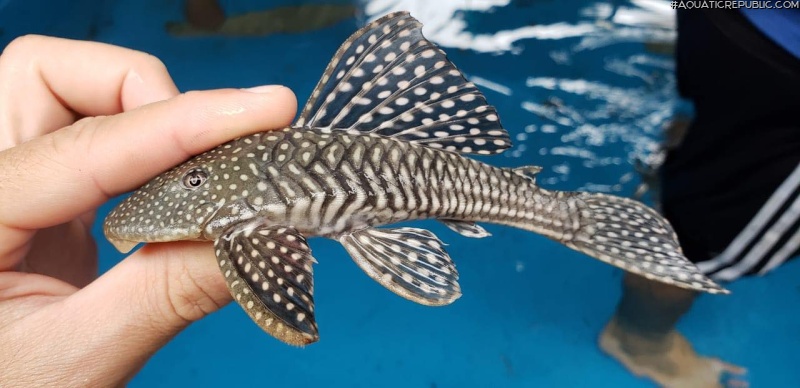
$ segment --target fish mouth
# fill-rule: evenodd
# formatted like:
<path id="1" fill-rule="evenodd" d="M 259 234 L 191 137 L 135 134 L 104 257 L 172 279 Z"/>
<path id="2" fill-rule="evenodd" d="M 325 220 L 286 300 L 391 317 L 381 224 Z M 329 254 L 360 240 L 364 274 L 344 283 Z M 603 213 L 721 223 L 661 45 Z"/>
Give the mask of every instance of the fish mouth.
<path id="1" fill-rule="evenodd" d="M 121 253 L 128 253 L 141 243 L 152 243 L 173 241 L 185 238 L 162 235 L 161 234 L 145 235 L 138 233 L 128 233 L 124 230 L 113 230 L 113 228 L 106 227 L 104 233 L 107 240 Z M 191 233 L 185 233 L 187 234 L 186 238 L 190 238 Z"/>
<path id="2" fill-rule="evenodd" d="M 183 222 L 176 220 L 172 220 L 165 225 L 156 226 L 152 219 L 133 221 L 136 217 L 131 217 L 123 221 L 118 215 L 115 208 L 105 219 L 103 231 L 106 238 L 120 253 L 128 253 L 141 243 L 150 243 L 169 242 L 183 240 L 207 240 L 202 232 L 206 226 L 215 216 L 219 209 L 210 212 L 202 224 L 195 224 L 189 221 Z M 207 203 L 194 208 L 199 209 L 214 206 L 214 203 Z"/>
<path id="3" fill-rule="evenodd" d="M 128 253 L 141 243 L 153 243 L 168 242 L 184 240 L 204 240 L 202 231 L 205 226 L 205 223 L 201 225 L 186 225 L 167 227 L 153 230 L 149 230 L 139 226 L 139 224 L 130 224 L 122 227 L 118 227 L 107 225 L 104 226 L 104 234 L 106 238 L 116 249 L 122 253 Z"/>
<path id="4" fill-rule="evenodd" d="M 127 240 L 111 237 L 110 238 L 107 233 L 106 236 L 107 240 L 121 253 L 126 253 L 130 252 L 133 248 L 144 241 L 139 241 Z"/>
<path id="5" fill-rule="evenodd" d="M 135 247 L 141 243 L 150 243 L 169 242 L 183 240 L 201 240 L 202 235 L 200 227 L 193 227 L 192 230 L 177 232 L 173 231 L 167 235 L 153 235 L 149 236 L 133 235 L 129 237 L 124 237 L 117 233 L 108 229 L 104 230 L 105 237 L 120 253 L 128 253 Z"/>

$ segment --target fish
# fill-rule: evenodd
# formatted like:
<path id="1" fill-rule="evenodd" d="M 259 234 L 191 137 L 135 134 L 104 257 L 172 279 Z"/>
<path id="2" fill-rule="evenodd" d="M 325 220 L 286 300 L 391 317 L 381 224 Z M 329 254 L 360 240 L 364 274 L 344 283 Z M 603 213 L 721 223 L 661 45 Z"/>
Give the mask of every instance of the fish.
<path id="1" fill-rule="evenodd" d="M 499 224 L 534 232 L 609 264 L 650 279 L 709 293 L 727 293 L 685 258 L 671 225 L 655 211 L 638 201 L 600 193 L 555 191 L 538 186 L 535 179 L 542 167 L 497 168 L 468 156 L 498 154 L 512 146 L 509 135 L 501 124 L 497 112 L 473 83 L 469 82 L 440 48 L 423 37 L 421 23 L 406 12 L 387 14 L 357 31 L 339 47 L 293 126 L 240 137 L 194 157 L 151 180 L 117 205 L 104 220 L 104 235 L 120 252 L 128 252 L 138 244 L 186 240 L 213 241 L 217 263 L 233 298 L 257 325 L 274 337 L 290 345 L 303 346 L 320 340 L 315 314 L 313 267 L 317 262 L 306 239 L 317 236 L 337 240 L 367 275 L 398 296 L 427 306 L 446 306 L 461 296 L 458 272 L 442 241 L 429 230 L 391 224 L 433 218 L 465 237 L 484 238 L 491 234 L 478 223 Z"/>

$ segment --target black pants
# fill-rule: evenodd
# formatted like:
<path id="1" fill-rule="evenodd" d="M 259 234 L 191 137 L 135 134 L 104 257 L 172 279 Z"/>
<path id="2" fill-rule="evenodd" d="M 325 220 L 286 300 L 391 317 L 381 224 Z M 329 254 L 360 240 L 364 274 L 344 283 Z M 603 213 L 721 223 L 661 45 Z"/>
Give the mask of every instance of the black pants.
<path id="1" fill-rule="evenodd" d="M 664 213 L 675 228 L 686 256 L 695 263 L 715 258 L 725 250 L 800 163 L 800 75 L 800 61 L 767 38 L 741 15 L 736 12 L 725 14 L 724 21 L 736 25 L 734 32 L 720 26 L 715 17 L 698 10 L 678 11 L 677 73 L 679 93 L 694 103 L 695 117 L 681 145 L 669 153 L 662 169 L 662 197 Z M 743 274 L 757 273 L 778 249 L 791 239 L 798 225 L 792 225 L 758 263 Z M 774 216 L 779 217 L 790 207 L 795 197 L 791 197 Z"/>

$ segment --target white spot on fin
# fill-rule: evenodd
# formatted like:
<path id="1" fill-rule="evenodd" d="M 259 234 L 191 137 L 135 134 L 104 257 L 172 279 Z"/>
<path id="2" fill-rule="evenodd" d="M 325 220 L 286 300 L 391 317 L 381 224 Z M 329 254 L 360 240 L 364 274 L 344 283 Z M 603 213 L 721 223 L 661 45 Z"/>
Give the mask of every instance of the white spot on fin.
<path id="1" fill-rule="evenodd" d="M 314 260 L 304 236 L 292 227 L 266 226 L 260 221 L 252 221 L 235 228 L 214 241 L 222 272 L 232 271 L 232 276 L 226 278 L 231 293 L 235 296 L 237 301 L 257 324 L 274 337 L 290 344 L 302 345 L 317 341 L 318 331 L 314 317 L 312 264 Z M 242 250 L 237 250 L 236 246 L 243 246 Z"/>
<path id="2" fill-rule="evenodd" d="M 696 266 L 684 256 L 672 227 L 662 216 L 638 201 L 609 195 L 593 193 L 576 193 L 572 199 L 577 207 L 573 212 L 581 215 L 578 229 L 572 238 L 561 242 L 577 250 L 622 269 L 645 277 L 649 279 L 689 289 L 711 293 L 727 293 L 729 292 L 702 274 Z"/>
<path id="3" fill-rule="evenodd" d="M 461 295 L 457 272 L 448 254 L 444 251 L 442 242 L 428 230 L 413 228 L 396 228 L 394 229 L 367 229 L 342 236 L 340 241 L 356 262 L 370 277 L 398 295 L 423 305 L 445 305 L 451 303 Z"/>
<path id="4" fill-rule="evenodd" d="M 510 138 L 498 119 L 497 113 L 473 83 L 467 81 L 441 50 L 422 36 L 421 23 L 405 12 L 397 12 L 379 19 L 354 34 L 338 50 L 303 110 L 296 124 L 300 126 L 369 132 L 463 153 L 486 154 L 499 153 L 511 146 Z"/>

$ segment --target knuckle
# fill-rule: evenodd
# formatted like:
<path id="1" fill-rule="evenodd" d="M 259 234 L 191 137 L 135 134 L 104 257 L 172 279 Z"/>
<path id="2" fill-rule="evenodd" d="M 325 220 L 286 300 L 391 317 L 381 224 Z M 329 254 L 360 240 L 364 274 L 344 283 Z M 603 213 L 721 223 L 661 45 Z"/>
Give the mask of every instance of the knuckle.
<path id="1" fill-rule="evenodd" d="M 26 69 L 33 65 L 34 61 L 32 60 L 41 50 L 39 47 L 42 41 L 49 38 L 43 36 L 30 34 L 21 36 L 14 39 L 3 49 L 0 55 L 0 69 L 4 75 L 4 78 L 9 78 L 13 79 L 13 73 Z"/>
<path id="2" fill-rule="evenodd" d="M 63 168 L 69 170 L 70 174 L 93 186 L 100 194 L 106 198 L 114 197 L 112 191 L 107 188 L 106 180 L 102 175 L 98 175 L 98 166 L 82 167 L 74 155 L 87 155 L 87 160 L 100 160 L 94 156 L 98 151 L 102 142 L 99 138 L 104 131 L 102 127 L 107 123 L 107 116 L 93 116 L 83 118 L 68 126 L 42 137 L 46 145 L 40 149 L 42 159 L 48 160 L 55 170 Z"/>
<path id="3" fill-rule="evenodd" d="M 136 52 L 141 55 L 139 55 L 137 66 L 140 66 L 144 69 L 155 72 L 160 73 L 168 73 L 167 67 L 162 60 L 155 56 L 151 54 L 139 51 Z"/>
<path id="4" fill-rule="evenodd" d="M 97 127 L 103 122 L 104 116 L 95 116 L 91 117 L 85 117 L 80 119 L 71 125 L 63 128 L 44 137 L 49 138 L 53 153 L 57 155 L 63 153 L 70 153 L 77 148 L 84 153 L 88 153 L 92 152 L 95 135 L 97 134 Z"/>
<path id="5" fill-rule="evenodd" d="M 22 56 L 27 56 L 37 52 L 36 47 L 44 40 L 48 39 L 47 37 L 34 34 L 29 34 L 20 36 L 12 40 L 3 50 L 2 57 L 11 58 Z"/>

